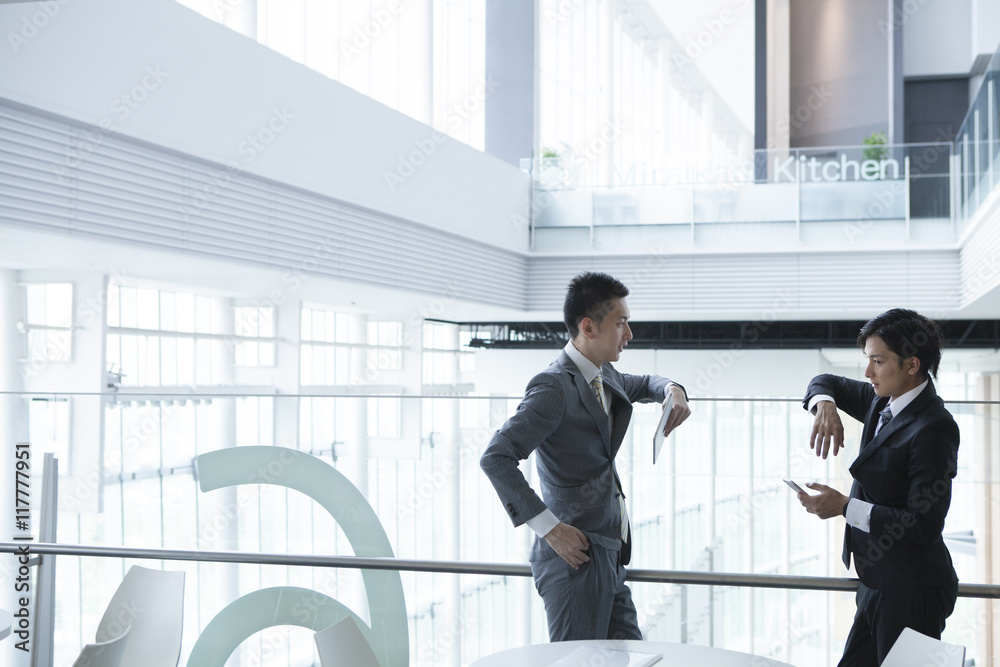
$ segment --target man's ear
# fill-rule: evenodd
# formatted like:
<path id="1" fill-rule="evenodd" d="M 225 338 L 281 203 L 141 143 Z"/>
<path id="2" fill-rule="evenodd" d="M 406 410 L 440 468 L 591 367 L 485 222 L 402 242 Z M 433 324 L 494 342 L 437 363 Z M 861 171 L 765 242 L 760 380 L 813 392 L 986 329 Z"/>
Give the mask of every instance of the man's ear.
<path id="1" fill-rule="evenodd" d="M 581 318 L 579 325 L 579 331 L 587 338 L 592 339 L 597 335 L 596 325 L 592 318 L 588 317 Z"/>
<path id="2" fill-rule="evenodd" d="M 917 375 L 920 371 L 920 360 L 918 356 L 913 356 L 908 358 L 904 361 L 904 365 L 908 374 L 911 375 Z"/>

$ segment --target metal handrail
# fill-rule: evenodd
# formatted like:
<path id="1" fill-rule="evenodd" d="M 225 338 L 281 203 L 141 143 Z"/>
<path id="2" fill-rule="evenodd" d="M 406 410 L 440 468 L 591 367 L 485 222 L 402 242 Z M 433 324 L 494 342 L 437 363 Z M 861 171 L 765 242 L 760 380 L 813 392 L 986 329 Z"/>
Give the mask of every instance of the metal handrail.
<path id="1" fill-rule="evenodd" d="M 255 553 L 228 551 L 208 551 L 79 545 L 26 542 L 0 542 L 0 553 L 22 553 L 25 548 L 33 555 L 55 555 L 237 563 L 381 570 L 531 577 L 531 568 L 527 565 L 494 563 L 403 559 L 399 558 Z M 855 591 L 859 580 L 846 578 L 643 569 L 628 569 L 626 579 L 633 582 L 662 583 L 807 590 Z M 1000 586 L 979 584 L 959 584 L 958 597 L 981 598 L 1000 598 Z"/>
<path id="2" fill-rule="evenodd" d="M 210 399 L 265 398 L 282 399 L 305 398 L 378 398 L 423 399 L 490 400 L 520 400 L 524 395 L 448 394 L 359 393 L 346 392 L 314 393 L 231 393 L 238 386 L 226 385 L 219 388 L 217 392 L 204 391 L 190 392 L 180 385 L 175 392 L 161 389 L 146 391 L 146 387 L 123 387 L 120 392 L 52 391 L 0 391 L 0 396 L 45 397 L 107 397 L 118 398 L 124 401 L 152 398 L 161 398 L 165 400 L 196 399 Z M 689 402 L 743 402 L 802 403 L 802 397 L 762 397 L 690 396 Z M 941 398 L 945 404 L 1000 405 L 1000 400 L 974 400 Z"/>

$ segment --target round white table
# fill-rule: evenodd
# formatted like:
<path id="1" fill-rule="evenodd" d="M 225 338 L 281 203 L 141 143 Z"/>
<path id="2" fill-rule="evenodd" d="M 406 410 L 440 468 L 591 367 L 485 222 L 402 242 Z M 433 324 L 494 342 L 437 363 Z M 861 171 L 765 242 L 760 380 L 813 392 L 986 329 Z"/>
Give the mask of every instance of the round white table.
<path id="1" fill-rule="evenodd" d="M 667 667 L 671 665 L 697 665 L 701 667 L 793 667 L 787 663 L 739 652 L 696 645 L 632 640 L 607 640 L 603 641 L 578 641 L 541 644 L 506 650 L 483 658 L 473 663 L 469 667 L 549 667 L 555 661 L 565 657 L 581 647 L 586 646 L 623 649 L 637 652 L 657 654 L 663 656 L 653 667 Z"/>
<path id="2" fill-rule="evenodd" d="M 12 631 L 13 621 L 13 617 L 11 613 L 4 609 L 0 608 L 0 640 L 4 639 L 10 635 Z"/>

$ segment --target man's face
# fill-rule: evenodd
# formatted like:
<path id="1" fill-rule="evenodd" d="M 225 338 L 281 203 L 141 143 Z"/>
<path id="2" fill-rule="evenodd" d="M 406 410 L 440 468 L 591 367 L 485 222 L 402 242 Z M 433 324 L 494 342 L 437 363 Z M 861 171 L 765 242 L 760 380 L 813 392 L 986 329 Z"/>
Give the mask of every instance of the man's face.
<path id="1" fill-rule="evenodd" d="M 871 336 L 866 340 L 864 352 L 868 360 L 865 372 L 865 377 L 870 380 L 877 396 L 896 398 L 919 384 L 922 380 L 918 375 L 919 363 L 914 356 L 901 361 L 898 355 L 890 350 L 884 341 L 879 336 Z"/>
<path id="2" fill-rule="evenodd" d="M 594 335 L 592 347 L 602 363 L 610 361 L 618 361 L 620 354 L 632 336 L 628 323 L 630 312 L 624 298 L 613 299 L 612 308 L 600 324 L 594 323 L 593 328 Z"/>

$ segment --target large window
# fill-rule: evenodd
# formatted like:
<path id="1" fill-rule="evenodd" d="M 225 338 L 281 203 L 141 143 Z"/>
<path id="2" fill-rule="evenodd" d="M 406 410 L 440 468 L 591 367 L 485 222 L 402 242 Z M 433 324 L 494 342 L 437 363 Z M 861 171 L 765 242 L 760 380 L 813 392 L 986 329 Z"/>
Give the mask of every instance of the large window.
<path id="1" fill-rule="evenodd" d="M 476 148 L 483 149 L 485 140 L 485 96 L 488 89 L 485 80 L 485 0 L 434 0 L 434 37 L 433 49 L 434 77 L 433 94 L 434 106 L 433 125 L 437 129 Z"/>
<path id="2" fill-rule="evenodd" d="M 36 363 L 42 361 L 69 361 L 72 356 L 72 340 L 73 286 L 69 283 L 45 283 L 43 284 L 28 284 L 25 291 L 26 301 L 26 317 L 23 325 L 27 334 L 28 360 Z"/>
<path id="3" fill-rule="evenodd" d="M 301 314 L 301 385 L 350 385 L 351 357 L 351 343 L 361 342 L 354 339 L 351 333 L 351 317 L 347 314 L 317 308 L 303 307 Z"/>
<path id="4" fill-rule="evenodd" d="M 560 186 L 642 185 L 698 181 L 705 167 L 741 167 L 751 157 L 753 117 L 753 6 L 753 2 L 736 2 L 727 8 L 707 3 L 671 3 L 668 14 L 647 9 L 641 17 L 627 5 L 609 0 L 586 0 L 571 3 L 558 0 L 540 0 L 538 28 L 539 89 L 538 108 L 540 152 L 536 157 L 548 157 L 558 168 Z M 719 12 L 726 17 L 725 30 L 704 46 L 706 26 L 720 23 Z"/>
<path id="5" fill-rule="evenodd" d="M 262 44 L 353 89 L 481 150 L 484 144 L 484 100 L 477 97 L 485 78 L 485 0 L 259 0 L 253 5 L 232 0 L 180 0 L 183 4 L 218 22 L 252 34 Z"/>
<path id="6" fill-rule="evenodd" d="M 173 385 L 122 387 L 102 399 L 104 461 L 88 460 L 100 429 L 88 432 L 76 396 L 29 399 L 30 439 L 41 451 L 54 450 L 71 478 L 60 485 L 59 541 L 82 544 L 278 553 L 351 555 L 350 546 L 330 516 L 305 496 L 268 483 L 207 491 L 199 489 L 193 458 L 222 448 L 274 445 L 307 451 L 333 466 L 363 491 L 383 525 L 395 555 L 402 558 L 524 563 L 532 537 L 527 528 L 513 529 L 478 461 L 498 426 L 517 409 L 519 387 L 503 390 L 524 367 L 524 352 L 491 350 L 479 371 L 500 377 L 491 396 L 461 396 L 462 360 L 471 337 L 447 322 L 407 322 L 294 303 L 274 307 L 270 321 L 302 321 L 301 333 L 286 332 L 292 346 L 333 351 L 334 377 L 339 371 L 336 351 L 346 352 L 347 386 L 299 386 L 294 354 L 276 356 L 275 366 L 240 370 L 273 383 L 272 396 L 258 386 L 247 392 L 231 383 L 190 393 Z M 849 459 L 825 462 L 804 447 L 811 423 L 793 400 L 720 400 L 699 402 L 685 426 L 669 438 L 656 466 L 649 464 L 649 446 L 660 405 L 637 405 L 617 461 L 632 519 L 636 568 L 843 576 L 837 557 L 843 527 L 805 514 L 780 479 L 821 480 L 847 489 Z M 648 639 L 708 643 L 808 665 L 836 664 L 837 619 L 854 609 L 850 597 L 821 593 L 637 584 L 633 589 L 641 626 Z M 529 579 L 403 572 L 413 665 L 435 667 L 467 664 L 494 650 L 546 640 L 544 611 Z M 219 355 L 231 359 L 235 312 L 230 298 L 161 289 L 111 287 L 108 302 L 108 349 L 129 335 L 158 339 L 157 379 L 180 377 L 181 356 L 163 355 L 164 340 L 204 340 L 221 345 Z M 210 620 L 237 597 L 271 586 L 299 586 L 323 592 L 350 605 L 365 596 L 357 573 L 338 569 L 171 562 L 164 567 L 187 571 L 183 662 Z M 113 591 L 131 562 L 107 558 L 57 558 L 56 664 L 70 664 L 92 635 Z M 991 482 L 973 474 L 985 442 L 984 406 L 952 404 L 965 442 L 947 532 L 967 546 L 952 552 L 962 580 L 974 581 L 982 556 L 977 509 L 988 505 Z M 284 628 L 271 628 L 246 640 L 230 664 L 305 667 L 314 664 L 312 636 Z M 384 368 L 379 383 L 391 378 L 399 384 L 351 385 L 352 362 L 367 366 L 372 350 L 408 353 L 408 335 L 421 336 L 422 368 Z M 973 374 L 942 373 L 938 388 L 952 400 L 974 399 L 981 379 Z M 972 603 L 961 601 L 948 631 L 975 626 Z M 100 510 L 69 511 L 98 490 L 104 500 Z M 80 355 L 101 355 L 100 341 L 91 336 Z M 263 325 L 239 329 L 244 335 L 275 333 Z M 861 427 L 849 425 L 848 439 L 857 443 Z M 137 362 L 125 361 L 123 368 L 134 374 Z"/>
<path id="7" fill-rule="evenodd" d="M 108 325 L 107 360 L 110 371 L 122 373 L 122 386 L 205 386 L 224 383 L 231 366 L 226 364 L 229 342 L 224 334 L 223 323 L 225 315 L 221 300 L 201 295 L 111 284 L 108 289 L 107 321 Z"/>

